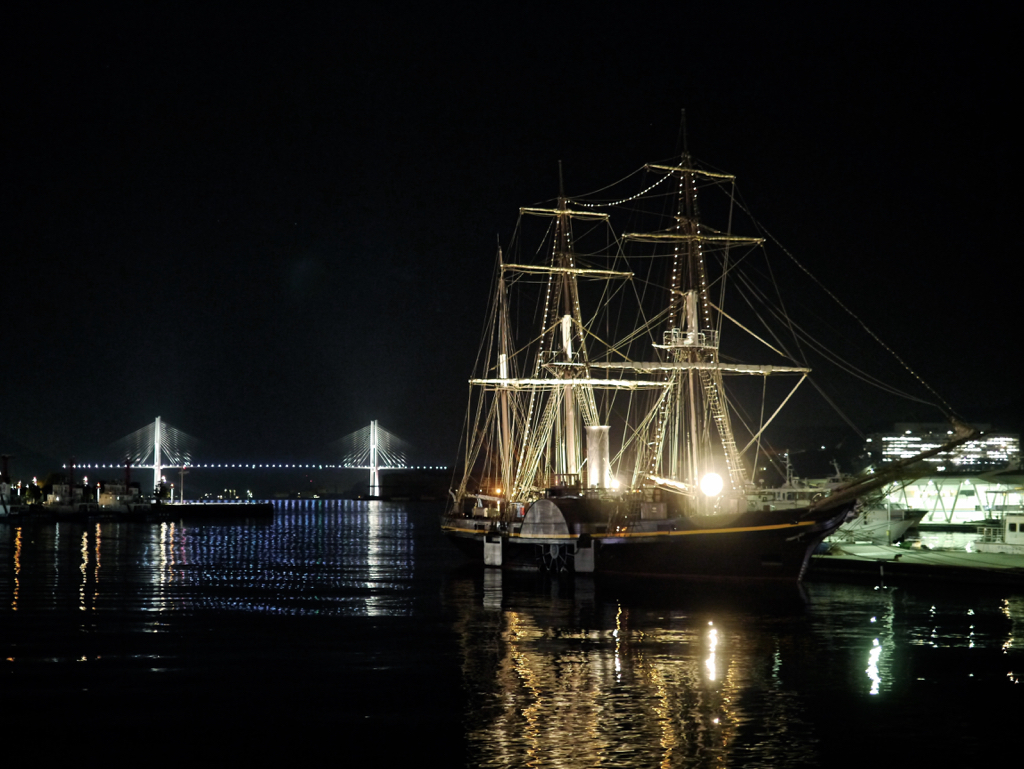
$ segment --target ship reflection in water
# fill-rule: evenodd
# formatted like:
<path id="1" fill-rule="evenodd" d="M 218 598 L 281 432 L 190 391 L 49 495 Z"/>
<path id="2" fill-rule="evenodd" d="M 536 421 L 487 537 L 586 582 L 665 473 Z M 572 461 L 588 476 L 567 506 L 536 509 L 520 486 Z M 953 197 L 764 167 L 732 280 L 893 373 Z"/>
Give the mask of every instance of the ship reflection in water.
<path id="1" fill-rule="evenodd" d="M 435 766 L 554 767 L 820 766 L 859 751 L 867 760 L 895 749 L 915 760 L 943 758 L 942 765 L 970 766 L 1002 750 L 1001 740 L 1024 706 L 1022 631 L 1024 597 L 1018 589 L 909 585 L 878 589 L 868 584 L 722 584 L 659 580 L 637 583 L 578 575 L 567 579 L 467 566 L 436 527 L 441 506 L 378 502 L 278 503 L 272 523 L 0 523 L 0 655 L 7 733 L 19 741 L 77 730 L 80 740 L 63 742 L 101 757 L 132 744 L 119 738 L 138 729 L 223 746 L 236 762 L 278 756 L 294 764 L 296 744 L 316 754 L 359 743 L 375 744 L 382 766 L 421 766 L 428 755 Z"/>
<path id="2" fill-rule="evenodd" d="M 642 596 L 630 589 L 582 582 L 509 581 L 509 574 L 488 570 L 481 583 L 465 580 L 454 586 L 452 599 L 463 608 L 461 646 L 466 690 L 471 693 L 466 712 L 467 736 L 474 766 L 608 766 L 814 766 L 856 750 L 910 749 L 919 757 L 937 749 L 947 758 L 963 753 L 967 764 L 997 749 L 981 731 L 1010 716 L 1005 706 L 1024 699 L 1007 673 L 1022 661 L 1019 636 L 1024 598 L 961 596 L 936 606 L 896 590 L 847 585 L 737 587 L 668 585 Z M 926 733 L 956 719 L 957 743 L 947 744 Z M 969 692 L 981 697 L 966 714 L 955 698 Z"/>

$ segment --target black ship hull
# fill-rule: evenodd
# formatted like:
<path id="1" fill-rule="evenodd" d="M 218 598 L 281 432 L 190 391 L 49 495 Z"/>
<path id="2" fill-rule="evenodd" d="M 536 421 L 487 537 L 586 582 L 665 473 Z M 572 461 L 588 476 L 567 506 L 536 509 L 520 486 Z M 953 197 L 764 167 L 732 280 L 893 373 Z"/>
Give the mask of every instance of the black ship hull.
<path id="1" fill-rule="evenodd" d="M 545 500 L 550 519 L 552 506 L 562 514 L 562 521 L 545 521 L 543 526 L 531 525 L 532 508 L 522 523 L 502 524 L 470 519 L 449 518 L 444 527 L 449 538 L 465 555 L 491 566 L 650 577 L 801 580 L 816 547 L 848 518 L 854 506 L 853 501 L 823 511 L 810 508 L 770 511 L 751 511 L 732 515 L 696 516 L 637 522 L 629 526 L 616 526 L 613 518 L 601 523 L 594 505 L 581 504 L 582 500 Z"/>

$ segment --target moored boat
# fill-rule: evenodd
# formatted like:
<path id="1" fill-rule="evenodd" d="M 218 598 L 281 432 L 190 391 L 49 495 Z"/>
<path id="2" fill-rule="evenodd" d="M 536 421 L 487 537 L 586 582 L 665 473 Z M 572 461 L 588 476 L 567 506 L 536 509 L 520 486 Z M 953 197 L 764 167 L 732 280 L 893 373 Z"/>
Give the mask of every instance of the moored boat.
<path id="1" fill-rule="evenodd" d="M 880 502 L 865 506 L 859 510 L 853 519 L 843 524 L 830 538 L 834 541 L 857 542 L 869 542 L 879 544 L 892 544 L 899 541 L 927 515 L 927 511 L 911 509 L 904 505 Z"/>
<path id="2" fill-rule="evenodd" d="M 746 463 L 758 451 L 762 435 L 811 370 L 723 309 L 726 283 L 739 283 L 735 267 L 761 252 L 763 238 L 731 233 L 734 177 L 701 168 L 685 153 L 675 164 L 646 166 L 641 191 L 613 200 L 558 199 L 552 207 L 523 208 L 510 262 L 499 251 L 494 293 L 467 416 L 463 474 L 442 522 L 443 532 L 466 553 L 488 565 L 639 575 L 800 579 L 817 545 L 853 516 L 858 500 L 884 486 L 912 463 L 908 460 L 876 474 L 846 480 L 788 506 L 762 505 Z M 732 425 L 738 416 L 725 388 L 725 378 L 762 379 L 765 396 L 757 423 L 743 419 L 747 443 L 741 449 Z M 742 363 L 719 348 L 725 323 L 773 357 L 772 363 Z M 724 192 L 723 229 L 710 228 L 698 219 L 697 192 Z M 620 236 L 613 231 L 609 212 L 623 205 L 642 228 Z M 664 223 L 649 225 L 642 204 L 669 202 Z M 527 222 L 541 221 L 542 247 L 525 246 Z M 782 378 L 795 383 L 768 402 L 768 381 Z M 544 255 L 542 261 L 519 257 L 519 252 Z"/>
<path id="3" fill-rule="evenodd" d="M 1002 553 L 1020 555 L 1024 555 L 1024 513 L 1007 512 L 1003 514 L 1003 519 L 998 527 L 985 527 L 980 530 L 981 536 L 978 541 L 972 543 L 971 548 L 974 552 L 991 553 Z"/>

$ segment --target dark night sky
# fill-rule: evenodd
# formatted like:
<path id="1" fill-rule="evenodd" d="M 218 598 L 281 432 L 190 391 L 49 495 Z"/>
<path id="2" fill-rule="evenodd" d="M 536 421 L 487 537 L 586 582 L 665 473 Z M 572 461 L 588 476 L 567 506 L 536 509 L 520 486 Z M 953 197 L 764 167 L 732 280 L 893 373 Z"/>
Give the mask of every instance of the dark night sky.
<path id="1" fill-rule="evenodd" d="M 35 5 L 6 21 L 2 236 L 6 370 L 0 385 L 0 439 L 57 458 L 89 455 L 159 416 L 205 442 L 204 458 L 229 460 L 325 458 L 326 444 L 376 419 L 414 444 L 422 461 L 453 463 L 498 239 L 507 243 L 518 209 L 557 193 L 557 161 L 564 162 L 567 193 L 586 192 L 676 151 L 680 109 L 686 107 L 690 148 L 699 159 L 734 173 L 758 218 L 969 418 L 1024 430 L 1019 382 L 1021 277 L 1015 252 L 1017 143 L 1011 142 L 1017 62 L 1010 18 L 916 15 L 863 5 L 830 6 L 832 16 L 781 16 L 773 8 L 750 16 L 744 5 L 680 3 L 668 14 L 645 4 L 558 6 L 532 13 L 491 5 L 457 17 L 437 6 L 372 5 L 354 12 L 297 4 L 251 4 L 230 12 L 177 3 L 73 12 Z"/>

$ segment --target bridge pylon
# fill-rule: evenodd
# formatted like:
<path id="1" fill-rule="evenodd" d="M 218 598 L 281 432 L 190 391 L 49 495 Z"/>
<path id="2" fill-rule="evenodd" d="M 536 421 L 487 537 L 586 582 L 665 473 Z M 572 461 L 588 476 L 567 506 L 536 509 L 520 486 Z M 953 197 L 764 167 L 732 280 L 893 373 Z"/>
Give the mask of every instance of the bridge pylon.
<path id="1" fill-rule="evenodd" d="M 157 416 L 154 421 L 116 442 L 114 448 L 132 468 L 153 469 L 153 490 L 157 489 L 162 481 L 163 469 L 167 467 L 182 467 L 192 464 L 192 452 L 198 442 L 195 438 L 173 427 Z"/>
<path id="2" fill-rule="evenodd" d="M 335 442 L 333 446 L 340 448 L 343 455 L 342 466 L 348 469 L 364 469 L 369 471 L 369 495 L 375 497 L 380 496 L 380 470 L 405 469 L 409 466 L 407 460 L 409 444 L 380 426 L 377 420 L 372 420 L 369 426 L 356 431 Z"/>

